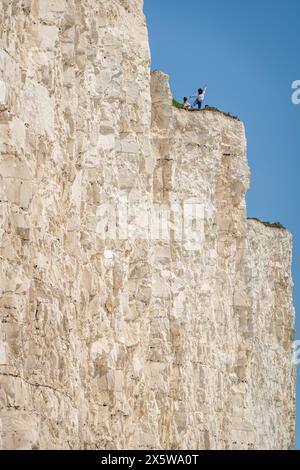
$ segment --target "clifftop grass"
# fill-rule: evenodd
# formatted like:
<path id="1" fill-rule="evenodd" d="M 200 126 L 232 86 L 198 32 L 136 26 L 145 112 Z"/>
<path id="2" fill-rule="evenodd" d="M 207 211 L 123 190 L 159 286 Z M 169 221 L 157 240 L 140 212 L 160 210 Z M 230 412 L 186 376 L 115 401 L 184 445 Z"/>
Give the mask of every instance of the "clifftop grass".
<path id="1" fill-rule="evenodd" d="M 228 117 L 238 120 L 241 120 L 236 116 L 232 115 L 229 113 L 224 112 L 215 107 L 212 107 L 207 105 L 203 108 L 199 110 L 200 109 L 193 109 L 189 110 L 185 108 L 184 108 L 183 104 L 179 103 L 176 99 L 173 99 L 173 106 L 177 108 L 177 109 L 181 109 L 187 112 L 197 112 L 208 111 L 217 112 L 222 114 Z"/>
<path id="2" fill-rule="evenodd" d="M 268 227 L 282 229 L 287 230 L 285 226 L 284 226 L 279 222 L 275 222 L 263 221 L 257 218 L 253 217 L 248 217 L 248 220 L 253 220 L 263 224 L 264 225 Z"/>

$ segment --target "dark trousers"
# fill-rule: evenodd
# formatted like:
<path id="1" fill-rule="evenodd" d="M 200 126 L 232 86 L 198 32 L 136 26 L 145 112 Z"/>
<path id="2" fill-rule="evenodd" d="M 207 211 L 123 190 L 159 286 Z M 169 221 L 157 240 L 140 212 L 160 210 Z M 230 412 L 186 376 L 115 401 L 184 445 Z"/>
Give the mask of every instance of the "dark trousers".
<path id="1" fill-rule="evenodd" d="M 200 108 L 201 110 L 202 105 L 202 101 L 199 101 L 198 99 L 194 102 L 193 106 L 197 106 L 199 110 Z"/>

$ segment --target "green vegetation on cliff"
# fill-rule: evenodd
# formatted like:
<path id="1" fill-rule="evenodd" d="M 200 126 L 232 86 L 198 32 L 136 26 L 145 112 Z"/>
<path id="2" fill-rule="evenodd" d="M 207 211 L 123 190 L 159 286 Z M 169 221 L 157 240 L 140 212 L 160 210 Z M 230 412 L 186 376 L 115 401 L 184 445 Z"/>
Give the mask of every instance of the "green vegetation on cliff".
<path id="1" fill-rule="evenodd" d="M 281 229 L 285 229 L 286 231 L 286 227 L 281 224 L 280 222 L 273 222 L 263 221 L 257 218 L 253 217 L 248 217 L 248 220 L 253 220 L 263 224 L 268 227 L 276 228 Z"/>
<path id="2" fill-rule="evenodd" d="M 224 112 L 215 107 L 212 107 L 207 105 L 203 108 L 199 110 L 200 109 L 193 109 L 187 110 L 189 109 L 184 108 L 183 104 L 182 104 L 175 99 L 173 99 L 173 106 L 177 108 L 177 109 L 181 109 L 188 112 L 199 112 L 208 111 L 217 112 L 222 114 L 228 117 L 238 120 L 241 120 L 236 116 L 232 115 L 229 113 Z"/>

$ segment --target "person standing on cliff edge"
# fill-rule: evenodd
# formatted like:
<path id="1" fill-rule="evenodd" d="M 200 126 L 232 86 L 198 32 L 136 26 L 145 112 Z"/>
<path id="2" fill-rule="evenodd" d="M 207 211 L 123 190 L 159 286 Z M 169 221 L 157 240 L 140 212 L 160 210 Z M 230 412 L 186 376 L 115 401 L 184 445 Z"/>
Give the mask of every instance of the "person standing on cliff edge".
<path id="1" fill-rule="evenodd" d="M 194 96 L 190 96 L 190 98 L 196 98 L 195 102 L 193 103 L 193 107 L 196 106 L 198 106 L 198 109 L 201 109 L 203 101 L 204 101 L 207 88 L 207 85 L 205 85 L 203 89 L 201 88 L 198 89 L 198 94 Z"/>

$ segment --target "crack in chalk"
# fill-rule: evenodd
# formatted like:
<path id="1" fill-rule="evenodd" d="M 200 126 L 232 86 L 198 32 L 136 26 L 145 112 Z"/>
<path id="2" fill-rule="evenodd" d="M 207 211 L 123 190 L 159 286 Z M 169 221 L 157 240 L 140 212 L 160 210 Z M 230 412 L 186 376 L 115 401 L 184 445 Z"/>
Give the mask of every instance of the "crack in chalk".
<path id="1" fill-rule="evenodd" d="M 2 372 L 0 372 L 0 375 L 5 376 L 7 376 L 15 378 L 22 380 L 26 383 L 31 386 L 38 387 L 47 388 L 62 395 L 66 397 L 72 402 L 72 400 L 71 396 L 61 390 L 57 389 L 54 387 L 50 385 L 44 384 L 40 384 L 33 382 L 28 381 L 28 380 L 21 376 L 17 374 Z"/>

